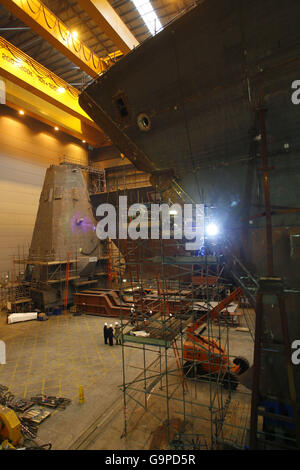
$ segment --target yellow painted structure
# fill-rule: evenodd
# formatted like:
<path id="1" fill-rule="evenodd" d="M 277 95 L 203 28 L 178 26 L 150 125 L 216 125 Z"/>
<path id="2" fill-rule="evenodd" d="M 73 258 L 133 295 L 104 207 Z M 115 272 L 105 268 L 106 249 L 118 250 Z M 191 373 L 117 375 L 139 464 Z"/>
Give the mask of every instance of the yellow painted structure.
<path id="1" fill-rule="evenodd" d="M 11 12 L 25 23 L 33 30 L 56 48 L 88 74 L 94 78 L 103 72 L 112 64 L 111 57 L 101 58 L 99 57 L 81 41 L 76 31 L 72 31 L 48 8 L 44 4 L 38 0 L 2 0 L 2 4 Z"/>
<path id="2" fill-rule="evenodd" d="M 82 385 L 80 385 L 79 390 L 79 404 L 83 404 L 85 400 L 84 397 L 84 393 Z"/>
<path id="3" fill-rule="evenodd" d="M 107 0 L 78 0 L 78 2 L 81 6 L 89 15 L 101 28 L 102 30 L 120 50 L 125 54 L 127 53 L 135 47 L 139 45 L 138 41 Z"/>
<path id="4" fill-rule="evenodd" d="M 21 424 L 15 412 L 7 407 L 0 405 L 0 436 L 3 440 L 7 439 L 14 445 L 18 444 L 22 440 L 21 429 Z"/>
<path id="5" fill-rule="evenodd" d="M 77 89 L 71 86 L 37 62 L 28 56 L 4 39 L 0 37 L 0 76 L 5 82 L 6 86 L 7 104 L 13 107 L 25 109 L 28 114 L 50 125 L 56 125 L 62 130 L 80 139 L 84 139 L 92 145 L 97 147 L 105 144 L 106 138 L 104 134 L 88 115 L 83 111 L 78 102 L 79 93 Z"/>

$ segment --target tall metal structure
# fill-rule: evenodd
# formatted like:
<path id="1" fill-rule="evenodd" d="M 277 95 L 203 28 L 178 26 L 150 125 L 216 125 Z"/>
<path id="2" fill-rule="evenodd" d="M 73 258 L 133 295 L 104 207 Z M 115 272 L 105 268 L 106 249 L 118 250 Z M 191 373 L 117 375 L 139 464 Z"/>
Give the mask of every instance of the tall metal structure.
<path id="1" fill-rule="evenodd" d="M 124 424 L 123 437 L 139 448 L 162 449 L 214 449 L 224 447 L 244 448 L 248 441 L 251 393 L 242 385 L 238 385 L 237 378 L 233 373 L 236 357 L 230 350 L 230 336 L 236 323 L 242 319 L 253 323 L 253 314 L 234 303 L 233 286 L 224 273 L 224 261 L 217 248 L 209 254 L 194 256 L 184 250 L 184 240 L 117 240 L 119 247 L 119 286 L 121 299 L 125 296 L 132 306 L 130 318 L 120 310 L 122 337 Z M 200 332 L 200 336 L 207 342 L 204 355 L 193 362 L 187 360 L 188 340 L 191 339 L 193 353 L 197 358 L 198 346 L 192 335 Z M 131 366 L 139 372 L 135 380 L 127 381 L 126 370 Z M 133 349 L 140 361 L 130 365 L 130 353 Z M 242 291 L 238 290 L 237 300 L 241 300 Z M 122 180 L 122 194 L 127 193 Z M 147 206 L 148 201 L 140 201 Z M 152 278 L 147 274 L 153 272 Z"/>
<path id="2" fill-rule="evenodd" d="M 30 286 L 31 297 L 36 304 L 43 308 L 57 307 L 73 303 L 73 293 L 87 286 L 103 285 L 103 281 L 107 276 L 107 255 L 105 244 L 101 243 L 95 234 L 96 224 L 89 198 L 87 179 L 84 175 L 84 171 L 96 177 L 96 190 L 105 189 L 105 175 L 103 170 L 82 165 L 67 161 L 63 157 L 60 165 L 52 165 L 47 170 L 41 196 L 34 230 L 28 255 L 24 257 L 16 256 L 13 263 L 22 265 L 25 280 Z"/>
<path id="3" fill-rule="evenodd" d="M 298 17 L 300 5 L 291 0 L 274 0 L 271 11 L 267 2 L 256 0 L 244 2 L 240 5 L 226 0 L 208 0 L 197 3 L 194 8 L 171 23 L 164 30 L 120 61 L 86 88 L 79 98 L 80 105 L 104 130 L 123 154 L 139 169 L 150 173 L 153 183 L 159 175 L 165 174 L 162 189 L 164 200 L 178 198 L 187 203 L 187 192 L 193 201 L 215 207 L 215 218 L 224 228 L 223 246 L 234 280 L 242 287 L 257 310 L 257 333 L 253 374 L 252 434 L 251 446 L 280 446 L 286 437 L 290 446 L 299 446 L 300 375 L 291 360 L 289 343 L 299 338 L 300 333 L 297 315 L 300 295 L 299 244 L 299 187 L 298 156 L 299 136 L 297 129 L 300 108 L 293 103 L 291 88 L 299 73 L 298 51 L 299 45 Z M 272 294 L 268 287 L 274 284 L 274 275 L 281 280 L 280 301 L 276 300 L 277 286 Z M 257 420 L 262 410 L 263 429 L 258 429 Z M 287 414 L 290 421 L 287 429 L 280 417 Z M 270 315 L 271 297 L 274 301 L 274 310 L 281 315 Z M 155 69 L 151 59 L 156 56 Z M 162 270 L 169 268 L 163 263 Z M 258 279 L 267 275 L 268 279 Z M 259 295 L 256 303 L 257 288 Z"/>

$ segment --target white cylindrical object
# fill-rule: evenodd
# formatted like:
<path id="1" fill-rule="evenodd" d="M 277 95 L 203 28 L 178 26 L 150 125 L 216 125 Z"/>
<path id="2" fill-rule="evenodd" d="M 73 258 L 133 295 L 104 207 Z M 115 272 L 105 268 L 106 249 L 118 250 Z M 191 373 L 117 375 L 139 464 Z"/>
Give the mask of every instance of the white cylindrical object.
<path id="1" fill-rule="evenodd" d="M 27 312 L 25 313 L 13 313 L 9 315 L 8 314 L 7 323 L 9 324 L 26 321 L 31 320 L 36 320 L 37 318 L 37 312 Z"/>

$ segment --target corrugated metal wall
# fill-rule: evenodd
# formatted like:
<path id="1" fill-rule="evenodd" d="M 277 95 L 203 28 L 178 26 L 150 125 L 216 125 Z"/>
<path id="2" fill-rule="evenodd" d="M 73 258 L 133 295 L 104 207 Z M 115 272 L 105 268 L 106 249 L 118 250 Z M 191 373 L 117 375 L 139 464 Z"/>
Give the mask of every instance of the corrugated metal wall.
<path id="1" fill-rule="evenodd" d="M 17 112 L 1 104 L 0 109 L 0 273 L 12 269 L 12 256 L 18 252 L 18 247 L 28 246 L 30 244 L 42 186 L 46 169 L 52 164 L 57 164 L 60 156 L 65 155 L 69 158 L 86 163 L 88 158 L 86 149 L 74 139 L 61 133 L 57 133 L 49 127 L 26 116 L 19 116 Z"/>

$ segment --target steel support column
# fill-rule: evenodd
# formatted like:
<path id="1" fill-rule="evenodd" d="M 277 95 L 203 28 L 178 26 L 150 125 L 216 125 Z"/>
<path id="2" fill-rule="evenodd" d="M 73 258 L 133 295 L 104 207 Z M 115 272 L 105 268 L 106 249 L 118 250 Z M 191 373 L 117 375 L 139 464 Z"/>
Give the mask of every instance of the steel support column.
<path id="1" fill-rule="evenodd" d="M 262 105 L 258 110 L 259 114 L 259 120 L 261 136 L 262 158 L 262 167 L 264 182 L 265 213 L 266 219 L 266 235 L 267 257 L 267 270 L 268 276 L 272 276 L 274 271 L 273 260 L 272 228 L 271 204 L 270 199 L 270 193 L 269 172 L 272 168 L 268 167 L 267 140 L 266 134 L 265 117 L 265 110 Z"/>

